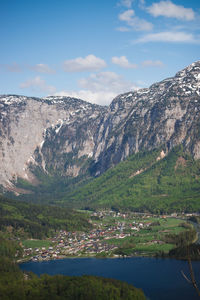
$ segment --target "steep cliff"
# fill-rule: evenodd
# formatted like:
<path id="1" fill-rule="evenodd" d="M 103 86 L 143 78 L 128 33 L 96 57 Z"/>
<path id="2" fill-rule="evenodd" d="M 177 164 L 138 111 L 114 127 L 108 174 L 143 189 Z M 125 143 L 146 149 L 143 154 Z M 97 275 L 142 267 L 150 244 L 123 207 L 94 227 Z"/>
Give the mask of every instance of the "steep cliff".
<path id="1" fill-rule="evenodd" d="M 103 107 L 85 102 L 81 100 L 67 97 L 61 97 L 33 98 L 21 96 L 9 95 L 0 96 L 0 162 L 1 166 L 0 183 L 4 188 L 19 193 L 24 192 L 14 186 L 18 179 L 22 178 L 36 185 L 40 182 L 34 172 L 38 168 L 47 175 L 59 174 L 64 177 L 75 177 L 86 174 L 89 170 L 91 176 L 98 176 L 130 155 L 145 150 L 151 150 L 161 147 L 162 151 L 161 159 L 176 146 L 182 144 L 184 150 L 188 152 L 196 159 L 200 159 L 200 60 L 179 72 L 172 78 L 168 78 L 145 89 L 120 95 L 114 99 L 109 107 Z"/>
<path id="2" fill-rule="evenodd" d="M 125 158 L 129 155 L 145 149 L 150 150 L 163 146 L 165 152 L 169 152 L 175 145 L 183 144 L 185 150 L 190 152 L 196 159 L 200 159 L 200 66 L 200 62 L 196 62 L 178 73 L 173 77 L 152 85 L 150 88 L 120 95 L 113 100 L 104 118 L 103 125 L 103 130 L 99 130 L 98 137 L 98 150 L 95 154 L 97 172 L 103 172 L 107 166 L 112 166 Z"/>
<path id="3" fill-rule="evenodd" d="M 44 99 L 32 98 L 21 96 L 10 95 L 0 97 L 0 162 L 1 166 L 0 183 L 7 189 L 16 190 L 14 184 L 18 178 L 22 178 L 34 184 L 38 183 L 37 179 L 34 175 L 34 168 L 39 167 L 46 173 L 52 172 L 57 169 L 62 175 L 77 176 L 80 172 L 85 159 L 93 155 L 94 144 L 93 137 L 101 117 L 105 110 L 105 108 L 76 99 L 64 97 L 49 97 Z"/>

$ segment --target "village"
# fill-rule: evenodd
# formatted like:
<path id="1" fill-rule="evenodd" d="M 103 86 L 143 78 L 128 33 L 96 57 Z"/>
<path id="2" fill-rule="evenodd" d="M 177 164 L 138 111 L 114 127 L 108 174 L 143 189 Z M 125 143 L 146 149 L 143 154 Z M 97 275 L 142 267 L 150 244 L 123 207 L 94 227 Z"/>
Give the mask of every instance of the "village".
<path id="1" fill-rule="evenodd" d="M 159 222 L 154 220 L 153 218 L 165 220 L 167 218 L 176 218 L 177 215 L 164 216 L 156 217 L 149 214 L 140 214 L 135 216 L 131 213 L 124 213 L 116 212 L 112 211 L 100 211 L 91 213 L 90 218 L 90 222 L 92 225 L 92 229 L 87 232 L 70 232 L 65 230 L 61 230 L 52 238 L 48 239 L 50 243 L 49 246 L 24 248 L 23 258 L 34 261 L 41 261 L 53 259 L 58 259 L 68 257 L 87 257 L 94 256 L 105 257 L 110 256 L 115 257 L 115 251 L 118 247 L 115 242 L 108 242 L 115 240 L 117 241 L 127 239 L 127 238 L 137 236 L 140 231 L 144 231 L 150 229 L 152 225 L 156 225 L 156 221 L 159 225 Z M 153 244 L 164 244 L 163 240 L 156 239 L 147 242 L 148 245 Z"/>

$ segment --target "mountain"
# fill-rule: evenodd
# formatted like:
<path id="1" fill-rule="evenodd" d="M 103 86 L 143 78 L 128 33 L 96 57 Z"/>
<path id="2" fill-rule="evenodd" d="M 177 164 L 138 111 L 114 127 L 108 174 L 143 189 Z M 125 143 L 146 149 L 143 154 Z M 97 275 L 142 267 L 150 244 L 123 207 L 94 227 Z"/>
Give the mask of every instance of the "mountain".
<path id="1" fill-rule="evenodd" d="M 156 160 L 165 160 L 174 148 L 181 145 L 181 149 L 197 162 L 200 158 L 200 61 L 197 61 L 176 74 L 174 77 L 166 79 L 147 88 L 117 96 L 108 107 L 104 107 L 88 103 L 82 100 L 66 97 L 54 97 L 38 98 L 10 95 L 0 96 L 0 162 L 1 166 L 0 183 L 3 190 L 14 192 L 18 194 L 28 193 L 38 190 L 42 193 L 44 185 L 47 190 L 57 186 L 62 180 L 64 186 L 62 198 L 66 192 L 71 195 L 76 185 L 82 186 L 93 178 L 101 176 L 106 171 L 134 154 L 159 150 Z M 138 175 L 145 166 L 135 171 Z"/>
<path id="2" fill-rule="evenodd" d="M 73 190 L 69 191 L 64 196 L 59 204 L 69 203 L 71 207 L 80 207 L 89 209 L 110 208 L 117 210 L 126 209 L 141 212 L 149 212 L 158 214 L 162 213 L 183 212 L 198 212 L 200 209 L 200 160 L 196 160 L 190 155 L 184 151 L 182 146 L 177 146 L 172 149 L 166 157 L 162 157 L 160 149 L 149 151 L 140 152 L 129 156 L 126 160 L 121 162 L 114 167 L 109 169 L 100 176 Z"/>
<path id="3" fill-rule="evenodd" d="M 176 74 L 175 77 L 164 80 L 159 83 L 153 84 L 149 89 L 142 89 L 138 91 L 121 95 L 114 99 L 109 108 L 108 112 L 104 118 L 104 132 L 99 140 L 103 145 L 100 146 L 101 152 L 97 160 L 98 170 L 104 171 L 107 166 L 114 165 L 131 154 L 136 153 L 142 150 L 151 150 L 163 146 L 163 152 L 169 152 L 175 145 L 183 144 L 185 150 L 189 151 L 196 159 L 200 159 L 200 153 L 199 149 L 200 145 L 199 125 L 200 107 L 200 62 L 196 62 Z"/>
<path id="4" fill-rule="evenodd" d="M 101 121 L 102 117 L 106 110 L 106 108 L 85 102 L 81 100 L 65 97 L 50 97 L 42 99 L 20 96 L 10 95 L 0 97 L 0 161 L 1 167 L 0 182 L 6 189 L 20 193 L 25 191 L 17 189 L 14 185 L 18 178 L 22 178 L 33 184 L 38 184 L 38 180 L 34 173 L 35 168 L 40 168 L 43 172 L 47 174 L 58 171 L 61 175 L 70 176 L 76 176 L 81 173 L 84 168 L 85 161 L 92 156 L 95 145 L 93 138 Z"/>

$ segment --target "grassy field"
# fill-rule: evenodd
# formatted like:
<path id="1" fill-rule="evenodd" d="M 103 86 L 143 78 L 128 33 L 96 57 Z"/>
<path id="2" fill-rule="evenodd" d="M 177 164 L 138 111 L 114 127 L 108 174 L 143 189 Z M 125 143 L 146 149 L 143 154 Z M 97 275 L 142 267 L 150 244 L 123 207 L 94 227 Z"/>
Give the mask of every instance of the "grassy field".
<path id="1" fill-rule="evenodd" d="M 169 234 L 178 234 L 186 229 L 183 226 L 182 228 L 183 220 L 178 219 L 174 218 L 166 218 L 152 217 L 150 218 L 140 218 L 134 219 L 135 222 L 140 223 L 140 222 L 144 224 L 150 223 L 155 224 L 147 228 L 142 229 L 141 228 L 139 232 L 131 231 L 131 236 L 126 237 L 122 239 L 120 238 L 117 239 L 113 238 L 106 241 L 109 244 L 114 245 L 120 248 L 125 249 L 127 253 L 138 253 L 154 254 L 160 252 L 168 253 L 175 245 L 165 242 L 165 236 Z M 123 220 L 126 224 L 133 222 L 132 218 Z M 110 223 L 110 219 L 110 218 L 106 220 Z M 104 224 L 107 222 L 104 220 Z"/>
<path id="2" fill-rule="evenodd" d="M 161 251 L 167 253 L 173 248 L 174 248 L 174 245 L 170 244 L 156 244 L 146 245 L 138 244 L 134 249 L 135 252 L 140 252 L 153 253 L 151 254 Z"/>
<path id="3" fill-rule="evenodd" d="M 42 240 L 28 239 L 30 240 L 26 240 L 22 241 L 23 246 L 26 248 L 40 248 L 44 247 L 47 248 L 52 245 L 52 242 L 47 240 Z"/>

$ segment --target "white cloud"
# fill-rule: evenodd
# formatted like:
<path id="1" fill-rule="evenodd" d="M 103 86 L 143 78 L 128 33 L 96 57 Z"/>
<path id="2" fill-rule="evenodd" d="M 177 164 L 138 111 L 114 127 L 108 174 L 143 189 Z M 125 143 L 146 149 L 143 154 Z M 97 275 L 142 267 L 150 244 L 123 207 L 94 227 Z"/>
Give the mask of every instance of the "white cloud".
<path id="1" fill-rule="evenodd" d="M 130 28 L 126 27 L 120 27 L 116 28 L 118 30 L 116 31 L 125 32 L 129 32 L 130 30 Z"/>
<path id="2" fill-rule="evenodd" d="M 136 43 L 157 42 L 161 42 L 178 43 L 199 43 L 199 39 L 196 39 L 193 34 L 188 33 L 184 32 L 158 32 L 160 33 L 147 34 L 135 41 L 133 42 Z"/>
<path id="3" fill-rule="evenodd" d="M 46 92 L 50 94 L 56 93 L 55 92 L 56 90 L 54 86 L 47 85 L 45 81 L 38 76 L 36 77 L 28 80 L 22 83 L 21 82 L 20 88 L 24 89 L 25 88 L 29 88 L 34 91 L 39 92 Z"/>
<path id="4" fill-rule="evenodd" d="M 145 60 L 147 61 L 143 61 L 142 64 L 143 67 L 155 67 L 153 66 L 158 67 L 163 67 L 164 66 L 163 62 L 162 62 L 158 60 L 154 61 L 150 60 Z"/>
<path id="5" fill-rule="evenodd" d="M 102 68 L 106 67 L 106 62 L 102 59 L 90 54 L 84 58 L 80 57 L 70 60 L 66 60 L 64 63 L 64 70 L 67 72 L 73 72 L 92 71 L 96 71 Z"/>
<path id="6" fill-rule="evenodd" d="M 47 64 L 37 64 L 33 66 L 29 65 L 20 65 L 16 63 L 11 63 L 13 64 L 2 64 L 1 63 L 0 68 L 9 72 L 20 72 L 28 70 L 31 70 L 42 73 L 55 73 L 55 71 L 50 68 Z"/>
<path id="7" fill-rule="evenodd" d="M 36 64 L 35 66 L 31 67 L 31 69 L 37 72 L 44 73 L 54 73 L 54 69 L 53 71 L 47 64 Z"/>
<path id="8" fill-rule="evenodd" d="M 137 17 L 135 14 L 134 10 L 130 9 L 120 14 L 119 15 L 119 20 L 125 22 L 132 30 L 139 31 L 149 31 L 153 29 L 153 24 L 143 19 Z"/>
<path id="9" fill-rule="evenodd" d="M 128 91 L 135 88 L 135 86 L 131 82 L 127 81 L 121 76 L 115 73 L 116 72 L 112 72 L 106 71 L 108 72 L 102 72 L 95 74 L 91 74 L 89 77 L 81 79 L 78 84 L 83 88 L 88 89 L 92 91 L 104 91 L 115 92 L 116 94 Z"/>
<path id="10" fill-rule="evenodd" d="M 65 95 L 82 99 L 94 103 L 102 105 L 109 105 L 113 98 L 122 93 L 139 88 L 136 85 L 126 80 L 121 76 L 113 72 L 100 72 L 96 74 L 92 74 L 86 78 L 82 78 L 79 82 L 79 86 L 82 88 L 78 91 L 68 91 L 64 90 L 54 94 L 61 96 Z"/>
<path id="11" fill-rule="evenodd" d="M 56 96 L 65 96 L 72 97 L 80 99 L 93 103 L 101 105 L 109 105 L 112 100 L 113 99 L 114 99 L 117 94 L 113 92 L 104 91 L 100 91 L 96 92 L 89 90 L 72 91 L 68 91 L 65 90 L 55 93 Z"/>
<path id="12" fill-rule="evenodd" d="M 11 63 L 13 64 L 0 64 L 0 70 L 2 69 L 4 71 L 11 72 L 15 73 L 15 72 L 17 73 L 22 72 L 22 68 L 19 64 L 15 63 Z"/>
<path id="13" fill-rule="evenodd" d="M 121 0 L 118 4 L 118 5 L 123 6 L 129 8 L 131 7 L 134 0 Z"/>
<path id="14" fill-rule="evenodd" d="M 192 8 L 185 8 L 185 7 L 181 5 L 177 5 L 170 1 L 162 1 L 158 3 L 154 3 L 149 7 L 147 7 L 147 11 L 152 15 L 155 17 L 162 16 L 170 18 L 174 18 L 181 19 L 185 20 L 190 21 L 195 19 L 195 14 Z"/>
<path id="15" fill-rule="evenodd" d="M 119 20 L 127 22 L 129 24 L 130 21 L 131 23 L 133 16 L 135 16 L 135 13 L 133 9 L 129 9 L 131 10 L 127 10 L 119 15 Z"/>
<path id="16" fill-rule="evenodd" d="M 115 64 L 116 64 L 124 68 L 131 69 L 135 68 L 138 66 L 135 64 L 130 63 L 126 57 L 127 56 L 122 56 L 120 57 L 112 57 L 112 63 Z"/>

